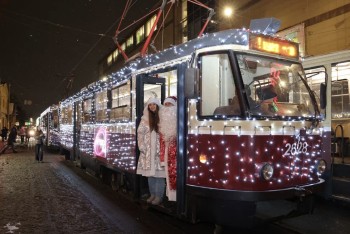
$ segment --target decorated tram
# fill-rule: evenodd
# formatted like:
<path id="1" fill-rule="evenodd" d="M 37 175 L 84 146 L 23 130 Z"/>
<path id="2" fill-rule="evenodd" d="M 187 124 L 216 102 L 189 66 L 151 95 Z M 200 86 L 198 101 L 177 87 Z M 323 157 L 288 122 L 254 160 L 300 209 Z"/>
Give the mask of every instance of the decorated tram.
<path id="1" fill-rule="evenodd" d="M 255 222 L 257 216 L 271 218 L 311 212 L 313 195 L 321 190 L 328 171 L 329 155 L 324 153 L 323 142 L 326 138 L 323 128 L 324 89 L 315 95 L 299 61 L 298 44 L 253 30 L 238 29 L 209 34 L 158 53 L 134 60 L 117 72 L 84 88 L 79 92 L 61 102 L 59 106 L 59 124 L 60 146 L 65 155 L 119 190 L 141 201 L 140 186 L 141 177 L 135 173 L 139 154 L 137 143 L 137 129 L 145 104 L 149 98 L 156 97 L 162 100 L 167 96 L 177 96 L 177 127 L 176 202 L 165 201 L 160 206 L 165 211 L 194 222 L 199 221 L 209 221 L 222 225 L 249 225 Z"/>
<path id="2" fill-rule="evenodd" d="M 53 105 L 49 107 L 43 112 L 42 112 L 38 120 L 39 120 L 38 125 L 42 130 L 45 136 L 45 142 L 46 147 L 48 147 L 52 149 L 59 149 L 60 144 L 59 127 L 59 106 L 57 105 Z"/>

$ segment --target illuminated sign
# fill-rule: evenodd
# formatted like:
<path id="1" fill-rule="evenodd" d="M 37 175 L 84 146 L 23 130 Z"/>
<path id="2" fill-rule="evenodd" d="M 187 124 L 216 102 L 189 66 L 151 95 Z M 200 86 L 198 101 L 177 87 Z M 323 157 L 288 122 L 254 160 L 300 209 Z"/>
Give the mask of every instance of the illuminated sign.
<path id="1" fill-rule="evenodd" d="M 261 36 L 251 35 L 249 45 L 251 49 L 280 55 L 286 57 L 294 58 L 298 58 L 299 57 L 298 44 L 293 42 L 276 38 Z"/>
<path id="2" fill-rule="evenodd" d="M 95 130 L 94 149 L 94 155 L 101 157 L 106 158 L 107 154 L 107 131 L 105 127 L 99 127 Z"/>

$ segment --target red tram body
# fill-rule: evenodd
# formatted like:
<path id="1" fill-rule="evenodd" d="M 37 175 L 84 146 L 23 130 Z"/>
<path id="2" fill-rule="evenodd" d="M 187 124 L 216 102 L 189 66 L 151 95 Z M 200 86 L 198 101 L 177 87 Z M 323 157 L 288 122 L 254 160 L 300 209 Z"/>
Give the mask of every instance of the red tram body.
<path id="1" fill-rule="evenodd" d="M 178 97 L 177 130 L 177 200 L 174 204 L 176 217 L 183 217 L 192 221 L 205 220 L 224 225 L 245 225 L 253 222 L 261 207 L 260 203 L 287 199 L 295 201 L 300 204 L 307 203 L 302 212 L 310 212 L 312 208 L 310 198 L 315 192 L 320 190 L 324 181 L 322 177 L 330 171 L 326 164 L 330 155 L 325 155 L 322 143 L 324 139 L 322 122 L 317 101 L 309 86 L 299 60 L 298 45 L 289 41 L 270 36 L 255 34 L 247 30 L 230 30 L 207 35 L 147 57 L 133 61 L 121 70 L 109 76 L 107 80 L 93 83 L 76 94 L 60 103 L 60 145 L 69 157 L 95 173 L 107 182 L 140 200 L 139 185 L 140 177 L 135 174 L 138 156 L 137 139 L 137 129 L 145 102 L 151 97 L 157 97 L 164 101 L 165 96 L 174 95 Z M 279 215 L 286 215 L 291 210 L 284 210 Z"/>

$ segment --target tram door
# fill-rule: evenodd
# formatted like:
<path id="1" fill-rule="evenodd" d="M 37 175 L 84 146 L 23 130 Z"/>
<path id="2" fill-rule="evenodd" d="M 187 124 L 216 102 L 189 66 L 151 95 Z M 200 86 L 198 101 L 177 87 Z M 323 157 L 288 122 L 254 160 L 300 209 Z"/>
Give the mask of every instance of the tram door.
<path id="1" fill-rule="evenodd" d="M 165 98 L 165 87 L 166 79 L 152 76 L 148 75 L 141 74 L 136 77 L 136 116 L 137 114 L 136 125 L 137 129 L 141 120 L 142 114 L 143 116 L 143 111 L 146 106 L 147 102 L 150 98 L 158 98 L 162 102 Z M 143 194 L 148 190 L 148 186 L 147 179 L 141 176 L 136 176 L 135 188 L 134 189 L 136 197 L 138 197 Z M 138 161 L 139 155 L 140 153 L 138 149 L 137 140 L 136 141 L 136 166 Z M 136 132 L 136 138 L 137 136 L 137 130 Z"/>

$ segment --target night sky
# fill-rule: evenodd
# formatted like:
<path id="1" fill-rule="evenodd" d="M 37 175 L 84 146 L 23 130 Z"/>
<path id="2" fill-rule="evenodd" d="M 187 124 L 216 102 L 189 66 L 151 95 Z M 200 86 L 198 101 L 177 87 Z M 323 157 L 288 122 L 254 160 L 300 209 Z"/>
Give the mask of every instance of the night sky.
<path id="1" fill-rule="evenodd" d="M 58 102 L 63 99 L 69 84 L 69 78 L 73 78 L 70 95 L 98 79 L 98 62 L 116 48 L 112 38 L 117 28 L 127 0 L 0 0 L 0 80 L 11 83 L 11 91 L 16 97 L 19 106 L 27 113 L 27 117 L 37 118 L 47 107 Z M 120 29 L 123 29 L 136 19 L 140 18 L 152 10 L 161 0 L 133 0 L 130 8 Z M 126 38 L 131 31 L 126 30 L 119 35 L 119 39 Z"/>

